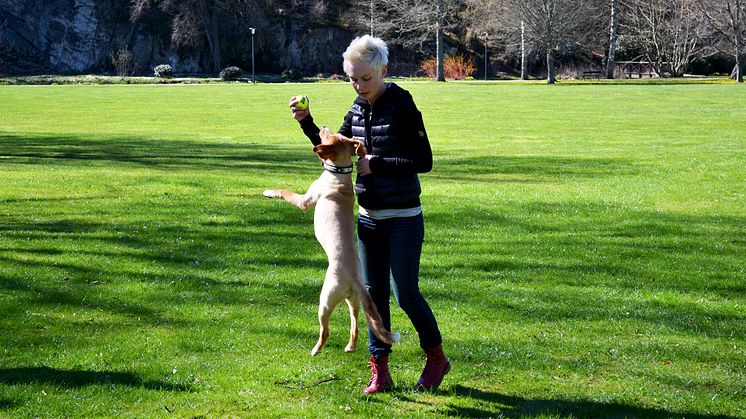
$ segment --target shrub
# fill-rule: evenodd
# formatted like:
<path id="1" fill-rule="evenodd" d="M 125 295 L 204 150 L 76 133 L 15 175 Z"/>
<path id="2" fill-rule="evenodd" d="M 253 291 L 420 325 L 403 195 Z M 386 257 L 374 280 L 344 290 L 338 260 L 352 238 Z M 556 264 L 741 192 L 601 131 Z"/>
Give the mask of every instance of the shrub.
<path id="1" fill-rule="evenodd" d="M 287 69 L 282 72 L 282 77 L 284 81 L 297 81 L 302 79 L 303 77 L 302 73 L 299 70 L 295 69 Z"/>
<path id="2" fill-rule="evenodd" d="M 173 76 L 173 70 L 171 66 L 167 64 L 163 64 L 156 66 L 154 69 L 154 74 L 156 77 L 169 78 Z"/>
<path id="3" fill-rule="evenodd" d="M 584 72 L 601 70 L 603 72 L 597 75 L 599 76 L 594 75 L 593 78 L 605 78 L 605 70 L 593 64 L 574 64 L 565 64 L 558 66 L 556 74 L 558 79 L 563 80 L 582 80 L 584 77 Z"/>
<path id="4" fill-rule="evenodd" d="M 427 77 L 432 79 L 436 78 L 437 74 L 437 62 L 436 58 L 429 58 L 421 63 L 421 70 L 425 73 Z"/>
<path id="5" fill-rule="evenodd" d="M 124 49 L 120 49 L 112 54 L 112 63 L 114 66 L 118 76 L 123 77 L 130 77 L 135 73 L 136 69 L 136 65 L 133 54 L 131 51 Z"/>
<path id="6" fill-rule="evenodd" d="M 476 69 L 472 62 L 461 55 L 447 56 L 444 64 L 446 76 L 458 80 L 463 80 L 471 76 L 476 70 Z"/>
<path id="7" fill-rule="evenodd" d="M 229 66 L 220 71 L 219 76 L 221 80 L 226 81 L 234 81 L 238 80 L 241 76 L 242 70 L 235 66 Z"/>
<path id="8" fill-rule="evenodd" d="M 445 58 L 444 63 L 444 68 L 445 78 L 456 80 L 463 80 L 472 75 L 476 70 L 475 66 L 461 55 L 450 55 Z M 431 58 L 421 63 L 421 69 L 426 73 L 429 78 L 435 78 L 436 76 L 437 63 L 436 58 Z"/>

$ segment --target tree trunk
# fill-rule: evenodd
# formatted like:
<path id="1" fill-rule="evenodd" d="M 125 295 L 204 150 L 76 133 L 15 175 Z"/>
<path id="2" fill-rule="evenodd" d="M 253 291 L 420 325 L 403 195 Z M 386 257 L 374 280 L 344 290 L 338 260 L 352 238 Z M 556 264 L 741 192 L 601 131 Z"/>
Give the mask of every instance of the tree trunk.
<path id="1" fill-rule="evenodd" d="M 443 34 L 442 29 L 439 22 L 436 27 L 436 59 L 437 63 L 436 70 L 436 81 L 445 82 L 444 65 L 444 55 Z"/>
<path id="2" fill-rule="evenodd" d="M 209 50 L 212 60 L 213 71 L 221 71 L 221 57 L 218 30 L 217 13 L 214 9 L 211 11 L 211 5 L 208 5 L 208 0 L 200 0 L 199 2 L 201 18 L 206 37 L 208 42 Z"/>
<path id="3" fill-rule="evenodd" d="M 523 21 L 521 21 L 521 80 L 528 80 L 527 63 L 527 58 L 525 40 L 525 25 Z"/>
<path id="4" fill-rule="evenodd" d="M 735 80 L 739 83 L 744 83 L 743 77 L 744 67 L 746 64 L 746 51 L 744 51 L 744 41 L 746 37 L 746 29 L 744 29 L 744 12 L 746 12 L 746 6 L 739 1 L 736 1 L 731 10 L 731 24 L 733 28 L 733 41 L 735 61 L 735 67 L 736 75 Z"/>
<path id="5" fill-rule="evenodd" d="M 554 61 L 554 53 L 551 49 L 547 51 L 546 59 L 547 65 L 547 84 L 554 84 L 556 81 L 556 73 Z"/>
<path id="6" fill-rule="evenodd" d="M 435 26 L 435 38 L 436 58 L 437 64 L 435 74 L 435 81 L 446 81 L 445 68 L 445 57 L 443 56 L 445 49 L 443 46 L 443 28 L 440 23 L 442 18 L 440 14 L 440 2 L 439 0 L 436 6 L 437 10 L 437 22 Z"/>
<path id="7" fill-rule="evenodd" d="M 615 59 L 615 52 L 617 36 L 616 20 L 617 18 L 617 0 L 611 0 L 611 8 L 610 33 L 610 37 L 609 50 L 607 59 L 606 74 L 606 79 L 614 79 Z"/>

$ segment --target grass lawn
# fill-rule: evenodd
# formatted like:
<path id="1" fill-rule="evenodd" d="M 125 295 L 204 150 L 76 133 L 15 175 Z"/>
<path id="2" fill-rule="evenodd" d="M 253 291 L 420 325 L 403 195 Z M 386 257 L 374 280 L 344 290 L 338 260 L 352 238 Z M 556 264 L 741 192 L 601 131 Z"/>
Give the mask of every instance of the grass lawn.
<path id="1" fill-rule="evenodd" d="M 330 342 L 318 358 L 309 356 L 317 334 L 316 310 L 326 257 L 313 236 L 312 215 L 260 195 L 266 187 L 286 187 L 302 192 L 318 175 L 321 167 L 286 106 L 292 94 L 308 94 L 316 122 L 338 128 L 354 94 L 346 84 L 315 84 L 164 86 L 0 86 L 0 417 L 227 417 L 432 416 L 655 417 L 746 417 L 746 105 L 746 87 L 738 85 L 533 85 L 513 83 L 405 83 L 423 112 L 435 155 L 434 171 L 422 176 L 426 234 L 420 284 L 439 321 L 453 368 L 438 392 L 423 394 L 411 391 L 423 364 L 416 334 L 401 310 L 393 309 L 393 328 L 404 336 L 391 358 L 396 391 L 373 397 L 361 395 L 369 377 L 364 338 L 357 353 L 344 354 L 349 319 L 343 306 L 334 314 Z"/>

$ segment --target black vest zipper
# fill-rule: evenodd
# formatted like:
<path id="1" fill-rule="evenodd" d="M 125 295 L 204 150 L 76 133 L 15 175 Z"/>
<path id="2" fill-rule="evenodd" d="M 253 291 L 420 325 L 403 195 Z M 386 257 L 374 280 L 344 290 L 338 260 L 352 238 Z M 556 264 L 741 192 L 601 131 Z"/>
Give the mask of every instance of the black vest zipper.
<path id="1" fill-rule="evenodd" d="M 372 148 L 372 128 L 371 124 L 372 116 L 372 107 L 366 107 L 363 112 L 364 116 L 364 121 L 366 149 L 370 151 Z"/>

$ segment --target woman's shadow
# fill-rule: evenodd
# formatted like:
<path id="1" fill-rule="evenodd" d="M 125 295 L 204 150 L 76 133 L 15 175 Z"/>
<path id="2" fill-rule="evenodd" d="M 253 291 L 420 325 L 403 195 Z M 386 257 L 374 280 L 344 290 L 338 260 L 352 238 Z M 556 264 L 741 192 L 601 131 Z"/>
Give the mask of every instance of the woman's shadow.
<path id="1" fill-rule="evenodd" d="M 736 418 L 735 416 L 702 414 L 689 412 L 679 412 L 610 402 L 610 403 L 576 400 L 548 399 L 533 399 L 490 392 L 485 392 L 480 390 L 457 385 L 448 389 L 443 393 L 452 393 L 460 397 L 480 400 L 479 407 L 449 406 L 453 415 L 467 417 L 526 417 L 543 416 L 566 417 L 603 418 L 613 417 L 624 418 L 628 417 L 643 418 L 663 418 L 682 417 L 698 419 L 711 418 Z"/>

